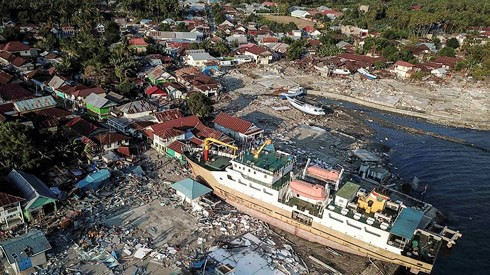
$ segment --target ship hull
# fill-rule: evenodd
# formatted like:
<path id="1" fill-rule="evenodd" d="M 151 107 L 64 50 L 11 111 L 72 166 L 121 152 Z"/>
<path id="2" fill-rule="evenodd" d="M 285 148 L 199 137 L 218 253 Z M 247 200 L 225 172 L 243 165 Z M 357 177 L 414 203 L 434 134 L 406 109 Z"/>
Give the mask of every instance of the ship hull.
<path id="1" fill-rule="evenodd" d="M 356 255 L 375 258 L 380 260 L 397 264 L 409 268 L 413 272 L 421 272 L 430 273 L 432 269 L 433 265 L 420 261 L 379 248 L 327 227 L 320 224 L 314 223 L 310 226 L 301 223 L 291 218 L 290 212 L 227 187 L 219 183 L 213 174 L 214 172 L 193 161 L 192 158 L 187 158 L 188 163 L 190 164 L 195 177 L 199 180 L 203 181 L 209 185 L 213 190 L 215 194 L 229 204 L 235 207 L 240 211 L 250 215 L 278 228 L 304 239 L 321 244 Z"/>

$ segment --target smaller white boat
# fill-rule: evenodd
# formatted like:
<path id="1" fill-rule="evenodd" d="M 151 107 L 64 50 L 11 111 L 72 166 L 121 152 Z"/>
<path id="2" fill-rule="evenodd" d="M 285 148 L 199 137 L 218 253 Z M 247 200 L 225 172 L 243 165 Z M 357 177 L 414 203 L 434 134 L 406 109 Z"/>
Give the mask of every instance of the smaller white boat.
<path id="1" fill-rule="evenodd" d="M 286 98 L 291 105 L 297 109 L 308 114 L 315 115 L 325 115 L 325 114 L 324 110 L 320 107 L 314 106 L 290 97 L 286 97 Z"/>
<path id="2" fill-rule="evenodd" d="M 333 74 L 342 75 L 349 75 L 350 73 L 350 71 L 346 69 L 338 69 L 338 68 L 332 71 Z"/>
<path id="3" fill-rule="evenodd" d="M 287 93 L 281 93 L 280 96 L 282 99 L 286 99 L 286 97 L 290 97 L 293 98 L 302 95 L 306 93 L 306 89 L 300 86 L 296 87 L 294 87 L 288 90 Z"/>
<path id="4" fill-rule="evenodd" d="M 360 75 L 370 80 L 378 79 L 376 78 L 378 77 L 374 75 L 370 73 L 370 72 L 363 68 L 359 68 L 357 71 L 361 74 Z"/>

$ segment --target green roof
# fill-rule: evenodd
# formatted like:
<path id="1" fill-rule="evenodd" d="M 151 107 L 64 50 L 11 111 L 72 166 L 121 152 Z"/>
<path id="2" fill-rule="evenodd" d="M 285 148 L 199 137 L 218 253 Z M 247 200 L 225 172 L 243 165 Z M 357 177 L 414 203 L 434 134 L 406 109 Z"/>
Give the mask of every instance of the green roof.
<path id="1" fill-rule="evenodd" d="M 356 194 L 360 187 L 360 185 L 353 183 L 349 181 L 349 182 L 346 183 L 337 191 L 335 195 L 340 197 L 348 199 L 352 198 Z"/>
<path id="2" fill-rule="evenodd" d="M 188 178 L 185 179 L 174 183 L 171 187 L 178 191 L 188 198 L 192 200 L 196 198 L 200 197 L 213 191 L 209 188 L 192 179 Z"/>
<path id="3" fill-rule="evenodd" d="M 259 156 L 258 158 L 255 158 L 253 154 L 249 152 L 243 155 L 244 156 L 240 160 L 243 164 L 248 165 L 252 164 L 257 167 L 267 170 L 271 172 L 275 172 L 279 170 L 288 164 L 292 157 L 287 155 L 281 154 L 274 152 L 269 152 L 264 150 Z"/>

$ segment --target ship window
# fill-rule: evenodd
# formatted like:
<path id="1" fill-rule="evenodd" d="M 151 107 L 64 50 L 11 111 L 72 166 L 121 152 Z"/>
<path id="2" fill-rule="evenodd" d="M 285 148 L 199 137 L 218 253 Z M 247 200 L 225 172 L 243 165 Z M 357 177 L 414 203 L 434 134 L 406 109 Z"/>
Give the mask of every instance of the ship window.
<path id="1" fill-rule="evenodd" d="M 249 174 L 251 171 L 251 169 L 248 169 Z"/>
<path id="2" fill-rule="evenodd" d="M 264 187 L 263 191 L 265 194 L 270 195 L 272 196 L 273 194 L 268 192 Z"/>
<path id="3" fill-rule="evenodd" d="M 340 219 L 335 217 L 331 214 L 329 212 L 329 216 L 331 219 L 341 223 L 345 222 L 344 221 Z"/>
<path id="4" fill-rule="evenodd" d="M 381 237 L 381 235 L 376 233 L 369 230 L 365 227 L 366 228 L 364 228 L 366 232 L 375 236 L 380 237 Z"/>
<path id="5" fill-rule="evenodd" d="M 229 175 L 227 175 L 227 178 L 230 180 L 234 181 L 233 177 L 232 177 Z"/>
<path id="6" fill-rule="evenodd" d="M 264 175 L 264 178 L 267 178 L 267 175 Z"/>
<path id="7" fill-rule="evenodd" d="M 258 191 L 262 191 L 260 190 L 262 189 L 254 187 L 251 183 L 249 186 L 251 186 L 249 187 Z"/>
<path id="8" fill-rule="evenodd" d="M 255 174 L 256 174 L 256 171 L 252 172 Z"/>
<path id="9" fill-rule="evenodd" d="M 347 225 L 348 225 L 359 230 L 362 230 L 362 228 L 353 224 L 352 224 L 348 221 L 347 220 Z"/>

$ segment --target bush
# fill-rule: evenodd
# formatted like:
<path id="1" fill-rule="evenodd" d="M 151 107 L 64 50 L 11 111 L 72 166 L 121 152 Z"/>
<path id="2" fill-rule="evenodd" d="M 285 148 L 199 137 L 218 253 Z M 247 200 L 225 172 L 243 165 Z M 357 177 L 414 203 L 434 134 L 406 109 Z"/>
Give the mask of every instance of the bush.
<path id="1" fill-rule="evenodd" d="M 439 52 L 439 55 L 442 56 L 455 57 L 455 50 L 453 48 L 447 47 L 442 48 Z"/>
<path id="2" fill-rule="evenodd" d="M 458 48 L 460 46 L 459 42 L 456 38 L 452 38 L 447 41 L 446 46 L 454 49 Z"/>

